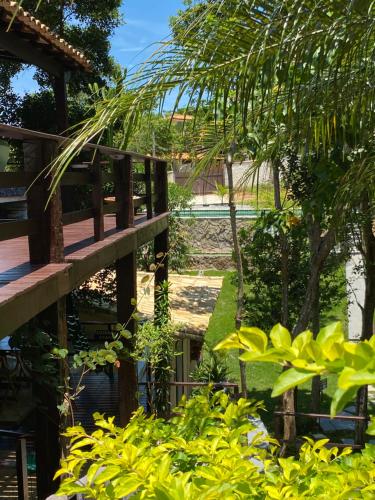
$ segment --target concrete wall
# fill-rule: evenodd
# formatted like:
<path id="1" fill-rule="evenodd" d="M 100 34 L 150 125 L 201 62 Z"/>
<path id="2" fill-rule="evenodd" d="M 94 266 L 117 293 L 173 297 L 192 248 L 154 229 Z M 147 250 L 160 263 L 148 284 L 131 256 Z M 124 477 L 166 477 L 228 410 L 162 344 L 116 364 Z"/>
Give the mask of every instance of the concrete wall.
<path id="1" fill-rule="evenodd" d="M 262 184 L 268 183 L 272 181 L 272 172 L 270 168 L 267 163 L 263 163 L 260 167 L 257 174 L 256 178 L 254 180 L 252 174 L 249 178 L 249 170 L 251 169 L 252 161 L 245 161 L 241 163 L 237 162 L 233 163 L 233 182 L 235 187 L 249 187 L 258 182 Z M 228 185 L 227 171 L 224 168 L 224 173 L 225 185 Z"/>

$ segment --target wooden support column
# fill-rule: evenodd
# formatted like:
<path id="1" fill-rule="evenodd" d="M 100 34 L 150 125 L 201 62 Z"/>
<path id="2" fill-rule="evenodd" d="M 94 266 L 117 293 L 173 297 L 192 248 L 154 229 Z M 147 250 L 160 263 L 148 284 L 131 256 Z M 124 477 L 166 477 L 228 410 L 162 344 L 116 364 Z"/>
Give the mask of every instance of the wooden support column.
<path id="1" fill-rule="evenodd" d="M 92 196 L 94 219 L 94 237 L 95 241 L 100 241 L 104 239 L 104 210 L 103 189 L 102 168 L 100 162 L 100 152 L 96 149 L 94 159 L 92 167 L 93 179 L 93 187 Z"/>
<path id="2" fill-rule="evenodd" d="M 155 276 L 154 317 L 157 323 L 160 319 L 160 312 L 157 306 L 160 287 L 162 283 L 168 281 L 168 257 L 169 245 L 168 228 L 154 238 L 154 248 L 156 269 Z M 154 187 L 157 198 L 155 202 L 155 210 L 156 214 L 161 214 L 168 211 L 168 193 L 167 170 L 167 163 L 162 161 L 157 161 L 155 164 L 155 178 L 154 176 L 155 187 Z"/>
<path id="3" fill-rule="evenodd" d="M 64 261 L 64 251 L 62 213 L 60 187 L 58 186 L 48 203 L 48 199 L 50 192 L 50 185 L 51 177 L 42 173 L 30 188 L 27 195 L 28 218 L 36 220 L 38 224 L 38 233 L 33 235 L 29 236 L 29 246 L 30 262 L 34 264 L 46 264 L 52 262 L 56 263 Z M 31 172 L 39 173 L 49 165 L 56 154 L 56 144 L 53 142 L 41 141 L 23 142 L 24 154 L 25 170 Z"/>
<path id="4" fill-rule="evenodd" d="M 153 215 L 153 210 L 152 189 L 151 164 L 151 160 L 147 158 L 146 158 L 144 162 L 145 170 L 145 179 L 146 197 L 147 219 L 151 219 Z"/>
<path id="5" fill-rule="evenodd" d="M 69 125 L 68 120 L 67 95 L 66 88 L 65 74 L 64 72 L 55 77 L 53 83 L 53 88 L 55 100 L 56 110 L 56 114 L 57 132 L 60 134 L 66 131 Z"/>
<path id="6" fill-rule="evenodd" d="M 128 255 L 116 261 L 117 304 L 117 318 L 120 323 L 126 325 L 126 329 L 130 331 L 134 337 L 136 331 L 136 322 L 132 316 L 134 310 L 133 299 L 136 299 L 137 294 L 136 273 L 136 252 L 133 252 Z M 118 378 L 120 409 L 120 422 L 124 427 L 129 421 L 132 414 L 138 407 L 137 394 L 138 390 L 137 377 L 137 369 L 136 362 L 130 357 L 126 357 L 120 360 L 120 365 L 118 373 Z M 129 339 L 124 346 L 131 351 L 133 347 L 133 340 Z"/>
<path id="7" fill-rule="evenodd" d="M 52 479 L 59 466 L 61 455 L 61 442 L 60 437 L 61 427 L 60 416 L 56 405 L 61 404 L 62 394 L 59 394 L 57 387 L 47 384 L 38 377 L 34 377 L 34 383 L 33 388 L 36 399 L 35 432 L 36 468 L 38 498 L 43 499 L 56 492 L 59 482 Z M 49 307 L 38 316 L 37 321 L 38 327 L 55 337 L 60 347 L 67 347 L 66 301 L 64 297 Z M 57 383 L 60 387 L 62 384 L 62 379 L 63 371 L 60 367 Z"/>
<path id="8" fill-rule="evenodd" d="M 25 437 L 20 437 L 17 442 L 16 459 L 17 478 L 18 494 L 18 500 L 29 500 L 29 485 L 28 481 L 27 460 L 27 442 Z"/>
<path id="9" fill-rule="evenodd" d="M 160 214 L 168 211 L 168 187 L 167 166 L 167 162 L 161 161 L 155 161 L 154 186 L 154 191 L 156 198 L 154 207 L 156 214 Z"/>
<path id="10" fill-rule="evenodd" d="M 119 323 L 126 325 L 126 329 L 130 331 L 134 337 L 136 331 L 136 322 L 132 316 L 134 309 L 133 303 L 137 296 L 136 268 L 137 270 L 136 255 L 136 250 L 116 262 L 117 309 L 117 318 Z M 121 160 L 114 162 L 115 190 L 116 201 L 118 205 L 118 210 L 116 214 L 116 225 L 118 229 L 125 229 L 134 227 L 133 181 L 133 175 L 132 160 L 131 156 L 127 155 Z M 132 414 L 138 407 L 137 394 L 138 390 L 137 375 L 137 369 L 135 361 L 130 357 L 124 357 L 120 362 L 118 373 L 119 401 L 120 408 L 120 422 L 124 427 L 129 421 Z M 126 349 L 131 351 L 133 346 L 133 340 L 129 339 L 125 344 Z"/>
<path id="11" fill-rule="evenodd" d="M 116 201 L 118 208 L 116 215 L 116 227 L 119 229 L 125 229 L 130 227 L 134 227 L 134 212 L 133 189 L 133 172 L 132 159 L 130 155 L 126 155 L 123 159 L 114 162 L 115 192 Z"/>

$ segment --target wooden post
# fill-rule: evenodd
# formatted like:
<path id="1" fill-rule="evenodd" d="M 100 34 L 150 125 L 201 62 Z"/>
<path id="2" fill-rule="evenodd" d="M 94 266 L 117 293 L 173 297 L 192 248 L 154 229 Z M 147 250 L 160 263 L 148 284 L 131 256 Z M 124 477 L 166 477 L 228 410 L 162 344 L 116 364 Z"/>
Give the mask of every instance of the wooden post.
<path id="1" fill-rule="evenodd" d="M 134 250 L 132 253 L 116 261 L 117 312 L 117 318 L 119 323 L 126 325 L 126 329 L 135 335 L 136 331 L 136 322 L 132 316 L 134 309 L 132 302 L 137 298 L 136 253 Z M 119 229 L 126 229 L 134 226 L 133 183 L 133 176 L 132 159 L 130 155 L 125 155 L 124 159 L 114 162 L 115 190 L 116 201 L 118 205 L 118 210 L 116 214 L 116 227 Z M 127 357 L 120 360 L 120 366 L 118 372 L 119 402 L 120 408 L 120 422 L 124 427 L 129 421 L 132 414 L 138 407 L 137 394 L 138 390 L 136 362 L 130 357 Z M 130 338 L 126 343 L 125 347 L 131 351 L 133 346 L 133 342 Z"/>
<path id="2" fill-rule="evenodd" d="M 38 378 L 34 377 L 33 389 L 37 399 L 35 420 L 36 424 L 35 433 L 36 469 L 38 498 L 43 499 L 56 492 L 58 485 L 58 481 L 53 481 L 54 474 L 58 471 L 61 454 L 60 427 L 60 417 L 57 405 L 61 402 L 61 398 L 56 387 L 48 384 Z M 60 347 L 67 347 L 66 301 L 64 297 L 49 307 L 38 316 L 37 321 L 40 328 L 55 337 Z M 62 383 L 61 377 L 63 372 L 60 368 L 58 386 Z"/>
<path id="3" fill-rule="evenodd" d="M 128 255 L 116 261 L 117 302 L 117 318 L 120 323 L 126 325 L 126 329 L 130 331 L 134 337 L 136 330 L 136 322 L 132 315 L 134 311 L 133 301 L 137 295 L 136 272 L 136 252 L 133 252 Z M 138 389 L 136 363 L 130 356 L 120 360 L 120 365 L 118 373 L 119 400 L 120 408 L 120 422 L 124 427 L 129 421 L 132 414 L 138 407 L 137 395 Z M 131 351 L 133 346 L 133 342 L 130 338 L 126 343 L 125 347 Z"/>
<path id="4" fill-rule="evenodd" d="M 160 319 L 160 312 L 157 306 L 160 287 L 162 283 L 168 281 L 168 257 L 169 245 L 168 228 L 155 237 L 154 242 L 154 248 L 156 269 L 155 273 L 154 302 L 154 316 L 157 323 Z M 162 161 L 157 161 L 155 164 L 155 177 L 154 179 L 155 185 L 154 189 L 157 197 L 155 201 L 155 213 L 159 215 L 168 211 L 168 194 L 167 171 L 167 163 Z"/>
<path id="5" fill-rule="evenodd" d="M 95 241 L 100 241 L 104 239 L 104 209 L 103 192 L 102 169 L 100 162 L 100 152 L 96 149 L 92 167 L 93 179 L 93 187 L 92 196 L 94 219 L 94 237 Z"/>
<path id="6" fill-rule="evenodd" d="M 17 440 L 16 461 L 17 475 L 18 497 L 19 500 L 29 500 L 29 486 L 28 481 L 27 458 L 27 442 L 25 437 L 21 437 Z"/>
<path id="7" fill-rule="evenodd" d="M 167 166 L 167 162 L 163 161 L 155 161 L 154 190 L 156 196 L 155 205 L 154 207 L 156 214 L 160 214 L 168 211 L 168 189 Z"/>
<path id="8" fill-rule="evenodd" d="M 65 76 L 63 72 L 61 75 L 54 78 L 53 87 L 56 109 L 56 116 L 57 132 L 61 133 L 65 132 L 68 128 L 68 117 L 67 98 Z"/>
<path id="9" fill-rule="evenodd" d="M 132 159 L 130 155 L 126 155 L 123 159 L 114 162 L 115 190 L 115 195 L 118 208 L 116 215 L 116 227 L 119 229 L 125 229 L 130 227 L 134 227 L 134 213 L 133 190 L 133 174 Z"/>
<path id="10" fill-rule="evenodd" d="M 151 167 L 151 160 L 147 158 L 146 158 L 144 162 L 145 170 L 145 179 L 146 197 L 147 219 L 151 219 L 153 215 L 153 210 L 152 189 Z"/>
<path id="11" fill-rule="evenodd" d="M 50 186 L 51 177 L 42 173 L 30 188 L 27 195 L 28 218 L 38 221 L 38 233 L 34 235 L 29 236 L 29 246 L 30 262 L 33 264 L 46 264 L 52 262 L 56 263 L 64 261 L 64 248 L 60 186 L 57 187 L 49 202 Z M 25 162 L 25 170 L 31 172 L 39 173 L 50 164 L 56 153 L 56 144 L 52 142 L 43 141 L 23 142 Z"/>

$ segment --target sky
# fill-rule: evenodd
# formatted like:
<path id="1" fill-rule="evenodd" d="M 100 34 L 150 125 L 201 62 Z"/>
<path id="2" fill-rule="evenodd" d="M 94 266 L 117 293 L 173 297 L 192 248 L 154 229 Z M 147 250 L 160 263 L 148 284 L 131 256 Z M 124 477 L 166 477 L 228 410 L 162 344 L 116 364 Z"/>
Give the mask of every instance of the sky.
<path id="1" fill-rule="evenodd" d="M 121 65 L 130 68 L 146 59 L 152 53 L 155 48 L 155 42 L 162 40 L 169 35 L 169 18 L 177 12 L 179 8 L 183 7 L 183 0 L 124 0 L 121 10 L 124 18 L 124 24 L 117 29 L 111 39 L 111 54 Z M 22 95 L 26 92 L 32 92 L 38 90 L 38 85 L 33 79 L 34 70 L 30 69 L 24 69 L 13 82 L 14 88 L 16 92 Z"/>

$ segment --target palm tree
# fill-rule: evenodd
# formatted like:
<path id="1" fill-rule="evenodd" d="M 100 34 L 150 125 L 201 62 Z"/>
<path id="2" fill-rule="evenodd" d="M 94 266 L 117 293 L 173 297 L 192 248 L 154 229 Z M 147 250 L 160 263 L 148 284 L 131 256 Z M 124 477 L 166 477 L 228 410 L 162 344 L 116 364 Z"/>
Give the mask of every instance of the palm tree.
<path id="1" fill-rule="evenodd" d="M 228 149 L 233 140 L 247 142 L 255 130 L 262 130 L 260 147 L 267 147 L 273 128 L 270 124 L 277 122 L 284 138 L 296 145 L 303 154 L 315 148 L 326 152 L 338 140 L 351 150 L 366 148 L 373 137 L 375 113 L 375 2 L 370 0 L 338 2 L 330 0 L 207 0 L 193 5 L 173 20 L 171 37 L 133 75 L 96 101 L 93 116 L 77 126 L 73 134 L 72 140 L 52 167 L 54 171 L 53 187 L 59 182 L 62 172 L 85 143 L 95 138 L 99 140 L 109 126 L 123 126 L 125 144 L 141 115 L 155 108 L 172 89 L 177 89 L 176 108 L 187 95 L 190 107 L 199 110 L 203 105 L 213 108 L 216 119 L 222 124 L 222 137 L 211 147 L 209 156 Z M 374 183 L 374 168 L 354 155 L 351 169 L 342 188 L 340 207 L 351 207 L 350 200 L 357 204 L 363 189 Z M 311 314 L 318 273 L 314 273 L 307 285 L 307 301 L 295 329 L 296 334 L 307 327 Z M 330 231 L 321 248 L 323 258 L 334 243 L 334 231 Z"/>

